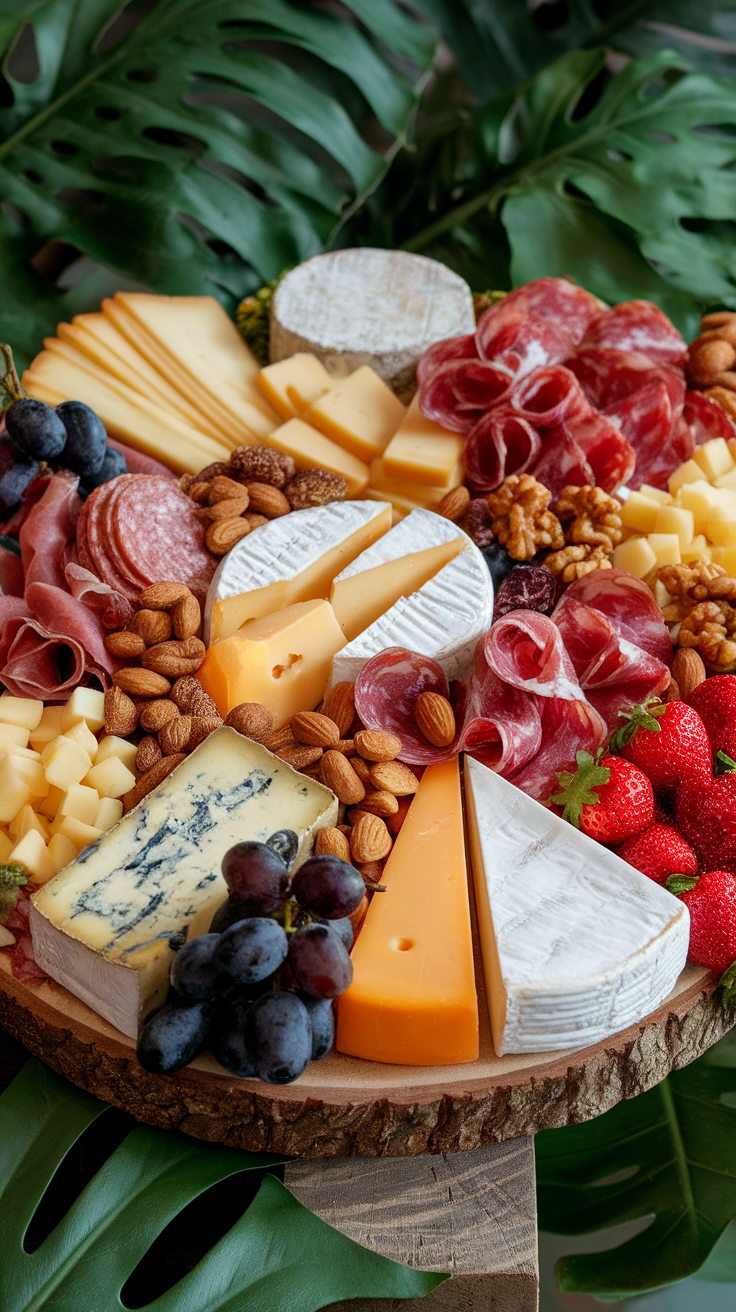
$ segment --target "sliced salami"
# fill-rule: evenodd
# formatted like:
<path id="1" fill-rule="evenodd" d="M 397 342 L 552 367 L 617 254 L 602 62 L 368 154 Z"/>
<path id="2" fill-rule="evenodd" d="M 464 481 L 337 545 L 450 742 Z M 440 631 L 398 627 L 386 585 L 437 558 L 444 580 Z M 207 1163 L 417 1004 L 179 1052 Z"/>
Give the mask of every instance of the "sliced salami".
<path id="1" fill-rule="evenodd" d="M 660 609 L 645 583 L 620 569 L 614 569 L 595 571 L 574 582 L 566 591 L 564 601 L 576 600 L 603 613 L 618 635 L 653 655 L 667 665 L 671 664 L 673 649 L 671 639 Z M 561 601 L 551 618 L 555 620 L 562 603 Z"/>
<path id="2" fill-rule="evenodd" d="M 542 449 L 539 459 L 530 471 L 550 492 L 554 503 L 565 485 L 586 486 L 594 483 L 594 474 L 579 444 L 572 437 L 564 423 L 553 429 L 543 430 L 540 434 L 542 441 Z"/>
<path id="3" fill-rule="evenodd" d="M 540 712 L 542 740 L 540 749 L 526 765 L 512 777 L 515 785 L 540 802 L 546 802 L 558 783 L 557 773 L 564 770 L 574 771 L 576 767 L 576 753 L 582 749 L 594 755 L 607 736 L 605 724 L 594 708 L 584 699 L 567 700 L 555 698 L 535 698 Z"/>
<path id="4" fill-rule="evenodd" d="M 355 705 L 361 720 L 369 728 L 391 732 L 401 739 L 402 749 L 399 759 L 407 763 L 424 765 L 456 755 L 459 749 L 459 735 L 451 746 L 443 749 L 435 747 L 420 733 L 413 714 L 416 701 L 422 692 L 435 692 L 449 698 L 448 682 L 441 666 L 431 658 L 394 646 L 384 650 L 366 663 L 358 674 L 355 684 Z"/>
<path id="5" fill-rule="evenodd" d="M 118 573 L 107 550 L 107 532 L 104 519 L 105 503 L 114 490 L 117 479 L 113 479 L 93 491 L 84 504 L 85 515 L 78 522 L 78 534 L 80 523 L 82 527 L 83 541 L 78 537 L 78 552 L 80 564 L 89 569 L 132 603 L 136 602 L 140 589 L 135 588 Z M 137 476 L 121 475 L 125 479 Z"/>
<path id="6" fill-rule="evenodd" d="M 726 413 L 708 397 L 699 392 L 691 391 L 686 393 L 683 416 L 690 429 L 695 447 L 699 446 L 711 439 L 721 437 L 728 441 L 736 436 L 736 427 Z"/>
<path id="7" fill-rule="evenodd" d="M 601 302 L 582 289 L 563 279 L 544 278 L 535 280 L 512 292 L 482 315 L 476 333 L 476 341 L 479 357 L 491 360 L 513 352 L 518 358 L 518 373 L 527 373 L 534 367 L 564 360 L 582 338 L 588 326 L 601 311 Z"/>
<path id="8" fill-rule="evenodd" d="M 642 353 L 648 356 L 650 360 L 684 371 L 687 347 L 683 338 L 660 308 L 651 302 L 643 300 L 633 300 L 618 304 L 598 316 L 589 326 L 581 344 L 582 349 L 591 348 L 614 348 L 622 351 Z"/>
<path id="9" fill-rule="evenodd" d="M 537 612 L 520 610 L 511 612 L 495 622 L 483 641 L 485 656 L 488 664 L 500 678 L 510 685 L 543 698 L 584 699 L 573 664 L 565 649 L 559 629 L 551 618 Z"/>
<path id="10" fill-rule="evenodd" d="M 114 508 L 115 534 L 118 548 L 132 570 L 150 583 L 166 578 L 187 584 L 196 595 L 203 599 L 217 563 L 204 546 L 204 526 L 197 517 L 195 504 L 172 481 L 157 477 L 133 477 L 117 498 Z"/>
<path id="11" fill-rule="evenodd" d="M 541 428 L 550 428 L 565 420 L 568 413 L 576 404 L 586 403 L 577 379 L 571 371 L 559 365 L 536 368 L 519 381 L 513 389 L 509 399 L 510 407 L 521 417 Z"/>
<path id="12" fill-rule="evenodd" d="M 115 570 L 137 593 L 143 590 L 151 581 L 141 575 L 139 571 L 131 566 L 120 545 L 120 537 L 121 527 L 118 522 L 117 509 L 118 503 L 126 488 L 134 482 L 142 479 L 145 481 L 149 476 L 138 474 L 128 474 L 115 479 L 109 495 L 105 500 L 102 511 L 102 517 L 104 525 L 106 550 Z"/>
<path id="13" fill-rule="evenodd" d="M 450 361 L 440 366 L 422 387 L 420 393 L 420 409 L 426 417 L 453 431 L 468 433 L 486 410 L 504 401 L 510 392 L 515 377 L 508 367 L 476 360 L 461 359 Z"/>
<path id="14" fill-rule="evenodd" d="M 509 405 L 496 407 L 483 416 L 471 430 L 464 451 L 464 464 L 469 481 L 478 491 L 489 491 L 495 489 L 508 476 L 530 470 L 542 452 L 542 440 L 536 428 L 513 412 Z"/>
<path id="15" fill-rule="evenodd" d="M 479 643 L 470 685 L 461 739 L 462 748 L 481 762 L 505 777 L 511 777 L 530 761 L 540 749 L 542 741 L 541 716 L 535 699 L 500 679 L 487 662 L 484 643 Z"/>

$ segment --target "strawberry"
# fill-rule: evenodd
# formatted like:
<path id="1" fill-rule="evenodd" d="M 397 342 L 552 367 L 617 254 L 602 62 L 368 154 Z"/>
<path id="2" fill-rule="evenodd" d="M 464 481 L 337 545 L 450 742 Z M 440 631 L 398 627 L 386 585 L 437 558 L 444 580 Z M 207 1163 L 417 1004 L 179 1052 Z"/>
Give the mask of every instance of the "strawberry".
<path id="1" fill-rule="evenodd" d="M 709 677 L 689 694 L 687 702 L 700 716 L 705 726 L 714 755 L 720 750 L 733 759 L 736 759 L 736 675 L 725 674 Z"/>
<path id="2" fill-rule="evenodd" d="M 627 721 L 615 732 L 608 749 L 617 752 L 638 766 L 649 778 L 655 790 L 666 790 L 675 787 L 681 779 L 695 774 L 708 778 L 712 775 L 711 746 L 706 729 L 697 711 L 681 700 L 667 703 L 635 705 L 629 713 L 622 713 Z"/>
<path id="3" fill-rule="evenodd" d="M 669 877 L 677 873 L 694 877 L 697 873 L 697 859 L 693 851 L 679 833 L 669 825 L 655 822 L 652 826 L 627 841 L 617 852 L 620 857 L 657 883 L 664 884 Z"/>
<path id="4" fill-rule="evenodd" d="M 736 961 L 736 877 L 732 872 L 716 869 L 703 873 L 691 889 L 678 893 L 679 898 L 688 906 L 691 921 L 690 940 L 688 959 L 695 964 L 709 968 L 722 974 Z"/>
<path id="5" fill-rule="evenodd" d="M 697 777 L 686 779 L 679 785 L 675 796 L 674 817 L 676 826 L 695 852 L 702 869 L 723 869 L 736 871 L 736 772 L 732 771 L 708 780 Z"/>
<path id="6" fill-rule="evenodd" d="M 651 825 L 654 817 L 654 800 L 652 786 L 646 775 L 629 762 L 611 755 L 593 757 L 582 749 L 576 755 L 578 769 L 574 775 L 566 771 L 556 774 L 562 790 L 548 799 L 553 805 L 563 806 L 563 817 L 589 836 L 602 843 L 617 844 L 640 833 Z"/>

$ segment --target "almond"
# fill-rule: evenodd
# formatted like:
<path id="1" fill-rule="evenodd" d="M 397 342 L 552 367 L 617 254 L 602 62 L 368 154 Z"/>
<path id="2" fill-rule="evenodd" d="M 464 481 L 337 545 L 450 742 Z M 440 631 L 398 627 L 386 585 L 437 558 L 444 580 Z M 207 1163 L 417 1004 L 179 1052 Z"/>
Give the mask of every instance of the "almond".
<path id="1" fill-rule="evenodd" d="M 398 809 L 396 813 L 386 817 L 386 823 L 389 830 L 394 836 L 399 833 L 407 814 L 412 801 L 412 796 L 398 797 Z"/>
<path id="2" fill-rule="evenodd" d="M 106 649 L 114 656 L 119 659 L 135 659 L 141 656 L 146 648 L 145 641 L 136 633 L 125 630 L 108 634 L 104 640 Z"/>
<path id="3" fill-rule="evenodd" d="M 250 529 L 254 529 L 263 525 L 269 522 L 265 515 L 252 513 L 248 510 L 242 517 L 244 521 L 248 523 Z"/>
<path id="4" fill-rule="evenodd" d="M 172 720 L 179 717 L 180 713 L 179 709 L 174 702 L 169 699 L 157 699 L 144 705 L 140 714 L 140 726 L 150 733 L 156 734 L 168 723 Z"/>
<path id="5" fill-rule="evenodd" d="M 144 609 L 149 609 L 159 611 L 167 611 L 171 608 L 183 597 L 190 594 L 190 590 L 186 585 L 176 582 L 162 581 L 150 585 L 139 595 L 139 606 Z"/>
<path id="6" fill-rule="evenodd" d="M 202 508 L 196 511 L 197 517 L 204 523 L 213 524 L 239 518 L 248 506 L 248 491 L 244 488 L 240 488 L 238 496 L 228 498 Z"/>
<path id="7" fill-rule="evenodd" d="M 317 746 L 296 743 L 292 746 L 287 743 L 274 754 L 298 771 L 316 764 L 322 758 L 322 748 Z"/>
<path id="8" fill-rule="evenodd" d="M 680 701 L 682 700 L 679 686 L 674 678 L 671 678 L 670 683 L 666 692 L 665 697 L 666 702 Z"/>
<path id="9" fill-rule="evenodd" d="M 244 494 L 245 503 L 242 510 L 247 509 L 248 499 L 247 489 L 239 482 L 226 475 L 218 475 L 207 485 L 208 489 L 207 502 L 212 506 L 224 500 L 242 499 Z"/>
<path id="10" fill-rule="evenodd" d="M 182 713 L 194 716 L 206 716 L 219 714 L 217 706 L 197 678 L 191 675 L 186 675 L 177 679 L 171 690 L 171 698 Z"/>
<path id="11" fill-rule="evenodd" d="M 131 696 L 146 698 L 160 698 L 169 693 L 171 686 L 168 680 L 152 670 L 135 668 L 128 668 L 116 672 L 113 676 L 113 684 Z"/>
<path id="12" fill-rule="evenodd" d="M 251 531 L 251 525 L 244 517 L 227 519 L 209 525 L 205 535 L 205 542 L 208 549 L 214 556 L 224 556 L 244 537 Z"/>
<path id="13" fill-rule="evenodd" d="M 366 791 L 366 797 L 361 801 L 360 806 L 364 811 L 382 817 L 388 817 L 398 813 L 399 803 L 395 795 L 384 790 Z"/>
<path id="14" fill-rule="evenodd" d="M 348 759 L 338 752 L 329 750 L 324 753 L 321 763 L 321 777 L 326 786 L 332 789 L 339 801 L 347 805 L 354 805 L 362 800 L 365 795 L 365 789 L 359 778 Z"/>
<path id="15" fill-rule="evenodd" d="M 381 884 L 384 872 L 385 865 L 385 861 L 374 861 L 365 863 L 354 863 L 355 867 L 359 872 L 363 878 L 367 891 Z"/>
<path id="16" fill-rule="evenodd" d="M 411 770 L 405 765 L 397 761 L 380 762 L 372 766 L 370 772 L 371 781 L 375 789 L 381 791 L 385 790 L 397 796 L 413 795 L 418 789 L 418 780 Z"/>
<path id="17" fill-rule="evenodd" d="M 180 715 L 163 726 L 158 735 L 158 741 L 164 756 L 169 756 L 185 752 L 188 748 L 192 725 L 192 718 L 187 715 Z"/>
<path id="18" fill-rule="evenodd" d="M 435 509 L 436 513 L 453 522 L 457 522 L 465 511 L 470 501 L 470 493 L 466 486 L 458 486 L 447 493 L 438 504 Z"/>
<path id="19" fill-rule="evenodd" d="M 291 513 L 291 506 L 284 494 L 277 488 L 269 484 L 257 482 L 247 482 L 246 486 L 249 498 L 248 509 L 253 512 L 263 515 L 269 520 Z"/>
<path id="20" fill-rule="evenodd" d="M 351 765 L 366 789 L 372 787 L 370 775 L 370 766 L 360 757 L 356 756 L 351 759 Z"/>
<path id="21" fill-rule="evenodd" d="M 328 694 L 321 708 L 321 713 L 335 722 L 338 728 L 340 737 L 348 737 L 355 713 L 355 705 L 354 684 L 347 682 L 342 682 L 335 685 Z"/>
<path id="22" fill-rule="evenodd" d="M 700 386 L 707 386 L 715 382 L 718 375 L 730 370 L 736 362 L 736 351 L 730 343 L 717 337 L 704 340 L 697 339 L 690 347 L 688 353 L 687 373 L 691 381 Z"/>
<path id="23" fill-rule="evenodd" d="M 139 743 L 135 759 L 135 772 L 137 777 L 143 775 L 161 759 L 163 754 L 160 745 L 154 736 L 146 736 Z"/>
<path id="24" fill-rule="evenodd" d="M 335 747 L 340 737 L 338 728 L 335 722 L 323 714 L 316 712 L 304 711 L 299 713 L 291 718 L 290 725 L 291 731 L 295 739 L 301 743 L 322 747 Z"/>
<path id="25" fill-rule="evenodd" d="M 392 840 L 384 821 L 379 816 L 371 814 L 363 814 L 353 827 L 350 842 L 350 850 L 353 860 L 362 863 L 380 860 L 389 854 L 392 844 Z"/>
<path id="26" fill-rule="evenodd" d="M 425 691 L 419 695 L 414 706 L 414 717 L 421 734 L 433 745 L 439 747 L 449 746 L 455 736 L 456 728 L 454 712 L 448 699 L 435 692 Z"/>
<path id="27" fill-rule="evenodd" d="M 187 750 L 191 752 L 213 732 L 223 725 L 222 717 L 218 715 L 200 716 L 192 717 L 190 734 L 187 746 Z"/>
<path id="28" fill-rule="evenodd" d="M 350 738 L 346 739 L 339 739 L 334 745 L 334 749 L 340 752 L 344 755 L 353 758 L 356 754 L 354 739 Z"/>
<path id="29" fill-rule="evenodd" d="M 349 840 L 352 830 L 352 826 L 348 824 L 343 823 L 336 826 L 342 834 L 343 833 Z"/>
<path id="30" fill-rule="evenodd" d="M 146 647 L 155 645 L 168 640 L 172 633 L 172 623 L 170 615 L 164 611 L 157 611 L 150 609 L 143 609 L 133 616 L 128 627 L 142 638 Z"/>
<path id="31" fill-rule="evenodd" d="M 203 504 L 208 501 L 210 482 L 205 480 L 197 480 L 189 484 L 187 492 L 191 499 L 198 503 Z"/>
<path id="32" fill-rule="evenodd" d="M 259 703 L 242 703 L 231 710 L 226 718 L 225 723 L 247 738 L 260 742 L 265 742 L 272 733 L 276 715 L 270 709 Z"/>
<path id="33" fill-rule="evenodd" d="M 201 624 L 201 610 L 199 602 L 193 594 L 176 603 L 171 613 L 171 617 L 173 624 L 173 630 L 178 640 L 186 640 L 197 635 Z"/>
<path id="34" fill-rule="evenodd" d="M 332 827 L 325 827 L 317 832 L 314 848 L 314 855 L 335 856 L 349 864 L 351 859 L 349 841 L 339 829 Z"/>
<path id="35" fill-rule="evenodd" d="M 162 758 L 139 779 L 133 789 L 124 795 L 123 800 L 124 808 L 126 812 L 130 810 L 159 785 L 180 764 L 187 758 L 184 754 Z"/>
<path id="36" fill-rule="evenodd" d="M 135 704 L 122 688 L 114 686 L 105 692 L 104 699 L 104 726 L 107 734 L 121 737 L 125 737 L 134 732 L 138 725 L 139 713 Z"/>
<path id="37" fill-rule="evenodd" d="M 672 664 L 672 676 L 679 686 L 681 697 L 685 699 L 707 678 L 704 662 L 698 651 L 693 648 L 679 648 L 676 652 Z"/>
<path id="38" fill-rule="evenodd" d="M 158 674 L 173 678 L 194 673 L 203 663 L 206 653 L 205 645 L 198 637 L 191 637 L 183 641 L 173 640 L 159 644 L 147 649 L 141 658 L 141 663 L 145 669 L 154 671 Z"/>
<path id="39" fill-rule="evenodd" d="M 367 760 L 377 762 L 388 762 L 394 760 L 402 749 L 402 742 L 396 735 L 379 730 L 361 729 L 355 735 L 355 746 L 360 756 Z"/>
<path id="40" fill-rule="evenodd" d="M 292 747 L 297 745 L 296 740 L 291 731 L 290 725 L 287 723 L 276 730 L 265 739 L 264 744 L 269 751 L 276 753 L 281 749 L 286 746 Z"/>

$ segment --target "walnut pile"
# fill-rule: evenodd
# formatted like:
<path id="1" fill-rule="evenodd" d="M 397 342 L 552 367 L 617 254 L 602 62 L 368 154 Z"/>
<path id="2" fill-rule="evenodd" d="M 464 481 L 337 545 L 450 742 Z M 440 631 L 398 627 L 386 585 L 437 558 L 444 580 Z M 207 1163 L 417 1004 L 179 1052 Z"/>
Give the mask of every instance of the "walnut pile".
<path id="1" fill-rule="evenodd" d="M 676 641 L 680 647 L 697 650 L 710 670 L 715 673 L 728 673 L 736 669 L 736 608 L 727 601 L 704 601 L 695 605 L 680 625 Z"/>
<path id="2" fill-rule="evenodd" d="M 666 623 L 671 624 L 684 621 L 697 606 L 706 601 L 736 601 L 736 579 L 730 577 L 722 566 L 703 560 L 699 560 L 686 564 L 662 566 L 657 572 L 656 578 L 672 598 L 672 602 L 663 607 L 663 616 Z"/>
<path id="3" fill-rule="evenodd" d="M 598 487 L 587 486 L 567 486 L 562 489 L 554 511 L 563 525 L 567 545 L 580 545 L 603 549 L 604 554 L 610 555 L 621 540 L 623 531 L 621 517 L 621 503 Z"/>
<path id="4" fill-rule="evenodd" d="M 602 546 L 579 544 L 571 544 L 558 551 L 551 553 L 544 558 L 544 566 L 564 585 L 568 585 L 588 574 L 597 570 L 611 568 L 612 564 L 607 549 Z"/>
<path id="5" fill-rule="evenodd" d="M 517 560 L 533 559 L 539 549 L 544 547 L 559 550 L 565 546 L 565 538 L 559 519 L 548 509 L 551 495 L 548 489 L 529 474 L 508 476 L 498 489 L 488 494 L 487 501 L 492 519 L 492 529 L 500 543 L 505 546 L 510 558 Z"/>

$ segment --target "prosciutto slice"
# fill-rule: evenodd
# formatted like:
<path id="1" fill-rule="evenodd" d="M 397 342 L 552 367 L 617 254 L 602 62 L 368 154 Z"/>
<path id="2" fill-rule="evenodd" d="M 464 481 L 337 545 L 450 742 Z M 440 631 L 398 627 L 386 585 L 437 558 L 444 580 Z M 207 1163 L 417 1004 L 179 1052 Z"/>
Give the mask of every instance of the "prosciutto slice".
<path id="1" fill-rule="evenodd" d="M 584 699 L 572 661 L 565 649 L 560 631 L 551 618 L 537 612 L 520 610 L 511 612 L 496 621 L 483 640 L 484 655 L 491 669 L 508 684 L 543 698 Z"/>
<path id="2" fill-rule="evenodd" d="M 26 586 L 40 581 L 65 590 L 64 557 L 67 545 L 75 540 L 76 523 L 82 503 L 77 491 L 79 481 L 77 476 L 64 471 L 49 479 L 41 496 L 30 509 L 20 530 L 19 539 Z"/>
<path id="3" fill-rule="evenodd" d="M 642 581 L 619 569 L 613 568 L 608 570 L 595 571 L 574 582 L 566 591 L 564 600 L 578 600 L 604 614 L 619 635 L 649 653 L 668 666 L 671 664 L 673 652 L 672 642 L 661 611 L 648 588 Z M 562 603 L 550 618 L 554 619 Z"/>
<path id="4" fill-rule="evenodd" d="M 546 802 L 557 784 L 557 773 L 564 770 L 575 772 L 577 751 L 585 750 L 593 756 L 606 738 L 605 724 L 593 706 L 584 699 L 568 700 L 554 698 L 537 701 L 541 720 L 541 747 L 528 763 L 512 776 L 514 784 L 540 802 Z"/>
<path id="5" fill-rule="evenodd" d="M 4 546 L 0 545 L 0 594 L 22 596 L 24 588 L 24 578 L 22 562 L 17 554 Z"/>
<path id="6" fill-rule="evenodd" d="M 110 686 L 112 673 L 118 667 L 105 649 L 103 631 L 98 617 L 69 593 L 48 583 L 36 582 L 26 587 L 25 599 L 2 598 L 0 609 L 0 662 L 2 666 L 2 680 L 12 695 L 54 701 L 65 701 L 76 686 L 87 684 L 94 679 L 105 689 Z M 19 603 L 23 610 L 17 608 L 14 615 L 6 605 L 9 601 Z"/>
<path id="7" fill-rule="evenodd" d="M 69 590 L 74 597 L 90 609 L 99 613 L 104 629 L 116 629 L 125 628 L 135 613 L 133 606 L 127 598 L 99 578 L 94 573 L 75 562 L 69 562 L 65 568 L 65 579 Z"/>

